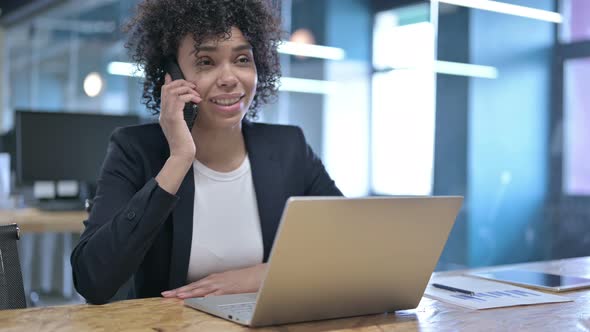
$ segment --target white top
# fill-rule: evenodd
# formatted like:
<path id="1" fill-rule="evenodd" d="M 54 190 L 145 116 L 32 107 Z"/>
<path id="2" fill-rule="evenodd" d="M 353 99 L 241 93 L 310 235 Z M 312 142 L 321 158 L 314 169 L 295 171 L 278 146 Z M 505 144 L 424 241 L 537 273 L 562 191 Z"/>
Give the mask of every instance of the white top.
<path id="1" fill-rule="evenodd" d="M 203 278 L 213 273 L 242 268 L 262 263 L 263 255 L 263 247 L 259 216 L 250 165 L 249 159 L 247 156 L 242 164 L 235 170 L 225 173 L 215 171 L 196 160 L 193 163 L 195 186 L 192 243 L 188 272 L 188 282 L 193 282 Z"/>

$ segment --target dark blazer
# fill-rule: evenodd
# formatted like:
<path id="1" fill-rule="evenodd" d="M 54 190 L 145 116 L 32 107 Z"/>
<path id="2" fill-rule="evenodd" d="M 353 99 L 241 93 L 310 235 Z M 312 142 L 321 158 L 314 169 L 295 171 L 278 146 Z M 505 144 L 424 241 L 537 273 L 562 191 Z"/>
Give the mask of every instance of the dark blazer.
<path id="1" fill-rule="evenodd" d="M 106 303 L 130 277 L 134 276 L 135 295 L 140 298 L 161 296 L 160 292 L 186 285 L 192 237 L 194 198 L 194 180 L 192 168 L 185 177 L 176 195 L 171 195 L 159 187 L 155 178 L 169 156 L 169 147 L 158 123 L 121 128 L 117 129 L 112 135 L 106 157 L 97 184 L 97 191 L 89 218 L 84 223 L 86 227 L 71 256 L 74 281 L 77 291 L 91 303 L 99 304 Z M 267 262 L 286 200 L 292 196 L 337 196 L 342 195 L 327 173 L 321 161 L 307 144 L 300 127 L 262 124 L 244 121 L 242 129 L 249 157 L 261 224 L 264 251 L 263 262 Z"/>

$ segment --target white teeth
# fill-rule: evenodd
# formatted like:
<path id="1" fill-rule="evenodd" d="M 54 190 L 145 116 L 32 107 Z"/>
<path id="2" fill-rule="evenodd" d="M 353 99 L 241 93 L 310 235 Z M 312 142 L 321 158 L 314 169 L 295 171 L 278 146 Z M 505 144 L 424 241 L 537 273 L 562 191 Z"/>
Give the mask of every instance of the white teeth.
<path id="1" fill-rule="evenodd" d="M 236 103 L 241 99 L 239 98 L 233 98 L 231 99 L 213 99 L 212 101 L 216 104 L 222 105 L 223 106 L 227 106 L 232 105 Z"/>

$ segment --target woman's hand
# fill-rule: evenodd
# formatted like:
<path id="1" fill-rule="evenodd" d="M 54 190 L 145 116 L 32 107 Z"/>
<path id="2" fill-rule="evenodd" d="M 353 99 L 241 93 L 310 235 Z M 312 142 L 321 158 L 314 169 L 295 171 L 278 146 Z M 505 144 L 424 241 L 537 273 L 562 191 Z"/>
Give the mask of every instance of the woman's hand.
<path id="1" fill-rule="evenodd" d="M 165 76 L 165 83 L 161 89 L 161 103 L 159 121 L 169 145 L 171 157 L 178 157 L 187 158 L 191 160 L 195 158 L 196 148 L 192 135 L 184 119 L 183 109 L 188 102 L 198 103 L 202 100 L 196 89 L 196 85 L 188 81 L 181 79 L 173 81 L 168 73 Z"/>
<path id="2" fill-rule="evenodd" d="M 267 270 L 267 264 L 265 263 L 242 269 L 212 274 L 202 279 L 182 287 L 173 290 L 162 292 L 162 295 L 166 298 L 176 297 L 182 299 L 197 297 L 219 295 L 258 292 Z"/>

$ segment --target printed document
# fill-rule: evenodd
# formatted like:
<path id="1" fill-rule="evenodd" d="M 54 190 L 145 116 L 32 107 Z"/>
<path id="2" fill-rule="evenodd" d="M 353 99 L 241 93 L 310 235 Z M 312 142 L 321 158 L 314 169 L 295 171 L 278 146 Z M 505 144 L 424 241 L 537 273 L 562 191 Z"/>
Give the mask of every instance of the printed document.
<path id="1" fill-rule="evenodd" d="M 433 276 L 425 292 L 425 296 L 448 303 L 472 309 L 484 309 L 535 304 L 565 302 L 574 301 L 568 297 L 549 294 L 508 284 L 491 281 L 473 277 L 461 276 L 453 276 L 443 277 Z M 432 287 L 432 283 L 436 283 L 452 287 L 471 291 L 476 294 L 470 295 L 459 292 Z"/>

